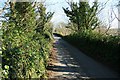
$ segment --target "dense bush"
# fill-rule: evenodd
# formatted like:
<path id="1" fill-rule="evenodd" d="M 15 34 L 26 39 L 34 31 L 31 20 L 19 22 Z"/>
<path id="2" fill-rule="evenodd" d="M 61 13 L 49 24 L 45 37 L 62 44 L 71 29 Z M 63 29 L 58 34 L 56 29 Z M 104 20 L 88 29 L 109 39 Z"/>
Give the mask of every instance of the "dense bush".
<path id="1" fill-rule="evenodd" d="M 102 62 L 117 70 L 119 70 L 120 64 L 119 65 L 120 57 L 120 50 L 119 52 L 120 46 L 120 37 L 118 36 L 110 36 L 112 35 L 108 36 L 102 35 L 98 33 L 88 32 L 84 32 L 82 33 L 75 33 L 64 37 L 62 37 L 70 43 L 75 46 L 81 50 L 86 54 L 92 57 L 97 60 Z"/>
<path id="2" fill-rule="evenodd" d="M 34 6 L 33 6 L 34 4 L 27 2 L 16 2 L 14 3 L 10 3 L 9 6 L 10 6 L 8 11 L 4 16 L 9 20 L 3 22 L 2 31 L 3 29 L 2 41 L 3 45 L 2 43 L 2 77 L 5 78 L 9 78 L 12 80 L 15 78 L 17 79 L 20 78 L 24 79 L 29 78 L 45 78 L 47 62 L 49 56 L 51 45 L 51 41 L 52 37 L 51 32 L 52 31 L 50 27 L 46 30 L 43 29 L 46 27 L 46 24 L 39 25 L 41 21 L 41 24 L 44 18 L 40 19 L 36 19 L 37 16 L 35 12 L 36 11 Z M 41 6 L 40 6 L 42 12 L 43 7 L 45 13 L 45 7 Z M 44 13 L 44 17 L 46 17 L 48 16 Z M 45 22 L 48 24 L 50 23 Z M 53 15 L 49 16 L 52 17 L 52 16 Z M 39 16 L 40 18 L 42 17 L 40 16 Z M 43 4 L 39 4 L 41 5 Z M 39 22 L 37 21 L 39 20 Z M 39 30 L 39 32 L 37 31 Z M 39 26 L 39 29 L 38 28 Z"/>

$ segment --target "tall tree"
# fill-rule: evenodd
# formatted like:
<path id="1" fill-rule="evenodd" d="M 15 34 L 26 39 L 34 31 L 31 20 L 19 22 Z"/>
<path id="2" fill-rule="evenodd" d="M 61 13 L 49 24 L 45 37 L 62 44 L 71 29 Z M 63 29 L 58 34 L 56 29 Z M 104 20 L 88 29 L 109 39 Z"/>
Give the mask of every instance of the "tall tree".
<path id="1" fill-rule="evenodd" d="M 46 14 L 46 9 L 44 5 L 42 3 L 38 3 L 37 9 L 36 13 L 37 11 L 37 18 L 38 16 L 37 23 L 36 32 L 44 32 L 42 33 L 47 32 L 44 30 L 48 30 L 45 28 L 47 27 L 46 24 L 51 24 L 50 21 L 54 13 L 50 12 L 47 12 Z"/>
<path id="2" fill-rule="evenodd" d="M 54 13 L 50 12 L 46 12 L 46 7 L 41 3 L 37 3 L 36 7 L 37 7 L 36 11 L 37 15 L 36 14 L 37 19 L 36 22 L 37 20 L 35 31 L 36 32 L 34 36 L 35 39 L 36 37 L 36 41 L 37 39 L 40 45 L 41 45 L 40 49 L 40 53 L 41 52 L 43 57 L 45 57 L 43 59 L 45 67 L 47 66 L 47 62 L 49 53 L 49 48 L 51 47 L 47 45 L 50 44 L 53 39 L 52 32 L 52 27 L 53 27 L 51 22 L 50 21 Z"/>
<path id="3" fill-rule="evenodd" d="M 89 29 L 95 29 L 99 23 L 97 16 L 98 4 L 96 0 L 92 6 L 91 8 L 88 2 L 80 2 L 79 0 L 79 3 L 71 2 L 70 5 L 71 10 L 69 10 L 66 8 L 67 9 L 63 8 L 63 9 L 66 14 L 69 18 L 69 19 L 72 23 L 77 24 L 77 31 L 80 32 L 78 31 L 83 31 L 87 29 L 91 30 Z"/>

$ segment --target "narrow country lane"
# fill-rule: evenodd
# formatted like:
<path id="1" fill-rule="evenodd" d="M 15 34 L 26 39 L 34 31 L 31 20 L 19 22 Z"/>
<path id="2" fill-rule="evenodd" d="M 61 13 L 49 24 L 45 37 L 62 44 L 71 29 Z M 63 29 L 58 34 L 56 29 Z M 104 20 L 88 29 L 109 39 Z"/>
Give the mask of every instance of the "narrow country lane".
<path id="1" fill-rule="evenodd" d="M 65 41 L 60 38 L 61 37 L 54 37 L 55 39 L 55 46 L 57 53 L 57 62 L 56 62 L 51 66 L 50 66 L 52 71 L 54 72 L 54 75 L 50 76 L 50 78 L 57 78 L 54 80 L 58 79 L 56 80 L 75 80 L 88 79 L 95 78 L 95 80 L 99 79 L 103 79 L 103 78 L 108 80 L 108 78 L 114 80 L 118 79 L 118 74 L 115 72 L 111 70 L 105 66 L 104 66 L 101 64 L 95 61 L 81 52 L 77 49 L 69 44 Z"/>

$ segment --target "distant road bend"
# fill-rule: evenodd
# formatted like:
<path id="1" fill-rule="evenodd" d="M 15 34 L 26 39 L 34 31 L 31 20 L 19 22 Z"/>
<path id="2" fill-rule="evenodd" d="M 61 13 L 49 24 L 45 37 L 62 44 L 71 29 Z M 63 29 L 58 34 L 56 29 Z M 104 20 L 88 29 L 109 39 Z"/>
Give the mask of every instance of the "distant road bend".
<path id="1" fill-rule="evenodd" d="M 108 78 L 112 79 L 113 80 L 118 79 L 116 80 L 120 79 L 118 77 L 118 73 L 111 70 L 105 66 L 97 62 L 91 58 L 87 56 L 77 49 L 69 44 L 65 41 L 60 38 L 61 37 L 54 36 L 55 40 L 55 47 L 57 51 L 57 58 L 58 62 L 53 64 L 55 65 L 53 66 L 51 66 L 53 71 L 54 71 L 55 74 L 50 78 L 58 78 L 58 80 L 59 80 L 59 77 L 64 78 L 63 80 L 79 80 L 83 78 L 83 79 L 85 78 L 86 79 L 95 78 L 99 79 L 97 78 L 104 78 L 108 80 Z"/>

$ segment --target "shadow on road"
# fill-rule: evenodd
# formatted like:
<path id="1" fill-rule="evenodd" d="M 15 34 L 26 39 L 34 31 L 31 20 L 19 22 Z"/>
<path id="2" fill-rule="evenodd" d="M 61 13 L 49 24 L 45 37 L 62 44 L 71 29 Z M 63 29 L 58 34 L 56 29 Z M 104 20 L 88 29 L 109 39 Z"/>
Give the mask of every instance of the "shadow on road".
<path id="1" fill-rule="evenodd" d="M 54 47 L 57 53 L 57 61 L 59 62 L 54 63 L 47 68 L 55 73 L 54 74 L 52 77 L 51 75 L 51 80 L 53 79 L 52 78 L 57 78 L 52 80 L 56 80 L 119 80 L 119 79 L 116 74 L 117 73 L 113 74 L 115 73 L 111 71 L 105 67 L 95 61 L 89 57 L 85 55 L 78 50 L 72 46 L 70 45 L 59 37 L 54 36 L 55 40 Z"/>
<path id="2" fill-rule="evenodd" d="M 75 71 L 77 70 L 75 69 L 79 67 L 70 67 L 74 70 L 72 70 L 67 66 L 48 66 L 49 68 L 49 70 L 60 72 L 66 72 L 77 73 L 79 71 Z"/>

